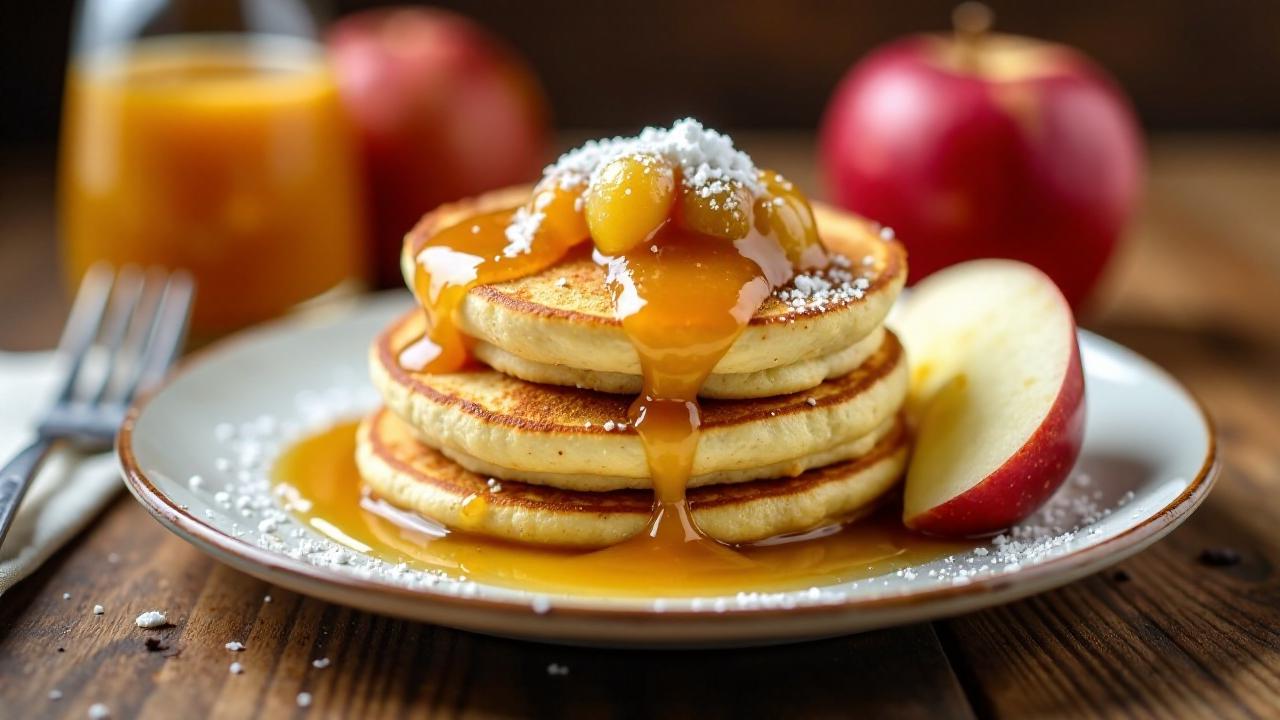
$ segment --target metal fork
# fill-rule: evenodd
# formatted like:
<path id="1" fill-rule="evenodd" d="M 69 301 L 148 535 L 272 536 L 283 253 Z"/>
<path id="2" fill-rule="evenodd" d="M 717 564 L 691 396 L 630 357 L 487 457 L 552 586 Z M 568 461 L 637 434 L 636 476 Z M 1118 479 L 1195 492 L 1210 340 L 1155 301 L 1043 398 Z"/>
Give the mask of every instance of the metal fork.
<path id="1" fill-rule="evenodd" d="M 26 490 L 49 452 L 60 442 L 90 453 L 109 449 L 134 397 L 161 379 L 176 358 L 185 338 L 193 295 L 193 282 L 187 273 L 124 266 L 118 274 L 105 264 L 92 266 L 82 280 L 57 351 L 67 364 L 66 376 L 53 404 L 38 423 L 35 440 L 0 469 L 0 546 L 8 532 Z"/>

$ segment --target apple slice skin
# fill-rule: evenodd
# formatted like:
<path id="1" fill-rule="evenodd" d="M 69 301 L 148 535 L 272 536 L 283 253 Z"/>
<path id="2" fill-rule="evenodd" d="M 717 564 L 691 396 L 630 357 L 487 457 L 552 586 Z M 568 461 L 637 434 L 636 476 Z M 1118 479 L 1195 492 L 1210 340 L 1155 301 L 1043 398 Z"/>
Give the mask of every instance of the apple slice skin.
<path id="1" fill-rule="evenodd" d="M 1012 526 L 1039 508 L 1064 482 L 1079 455 L 1084 439 L 1085 389 L 1078 342 L 1073 340 L 1072 353 L 1062 387 L 1045 417 L 1025 443 L 999 467 L 978 484 L 944 503 L 903 521 L 909 528 L 924 533 L 955 537 L 975 537 L 995 534 Z M 1039 482 L 1027 482 L 1033 477 Z"/>

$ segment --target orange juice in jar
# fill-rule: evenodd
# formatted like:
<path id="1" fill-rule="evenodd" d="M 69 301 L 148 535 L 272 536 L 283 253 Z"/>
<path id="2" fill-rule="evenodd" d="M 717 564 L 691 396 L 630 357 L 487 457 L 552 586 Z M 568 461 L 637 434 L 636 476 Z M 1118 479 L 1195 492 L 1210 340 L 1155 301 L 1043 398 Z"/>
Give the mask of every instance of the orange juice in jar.
<path id="1" fill-rule="evenodd" d="M 362 224 L 355 150 L 321 46 L 312 40 L 282 35 L 232 34 L 154 36 L 72 58 L 64 108 L 59 186 L 62 251 L 66 272 L 73 285 L 88 266 L 98 260 L 188 269 L 198 282 L 193 328 L 197 338 L 215 336 L 280 314 L 294 305 L 363 277 Z"/>

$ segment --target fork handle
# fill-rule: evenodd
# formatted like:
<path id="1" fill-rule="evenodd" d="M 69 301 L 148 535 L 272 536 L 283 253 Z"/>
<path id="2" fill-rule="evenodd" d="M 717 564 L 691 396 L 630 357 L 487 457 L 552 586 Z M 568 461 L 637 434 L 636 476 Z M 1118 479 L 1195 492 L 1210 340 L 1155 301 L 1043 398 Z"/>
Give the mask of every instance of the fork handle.
<path id="1" fill-rule="evenodd" d="M 54 440 L 48 437 L 39 437 L 19 453 L 0 470 L 0 546 L 2 546 L 22 500 L 36 473 L 52 448 Z"/>

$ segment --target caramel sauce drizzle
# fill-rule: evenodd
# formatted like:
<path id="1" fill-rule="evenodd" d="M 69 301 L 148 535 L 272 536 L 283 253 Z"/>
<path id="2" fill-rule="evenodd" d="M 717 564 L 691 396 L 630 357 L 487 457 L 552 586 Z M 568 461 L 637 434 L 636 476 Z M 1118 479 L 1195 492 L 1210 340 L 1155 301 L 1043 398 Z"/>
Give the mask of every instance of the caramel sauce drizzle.
<path id="1" fill-rule="evenodd" d="M 678 552 L 637 540 L 594 552 L 506 542 L 470 533 L 466 528 L 447 528 L 427 518 L 361 491 L 361 478 L 355 462 L 356 423 L 342 423 L 293 445 L 278 460 L 274 470 L 275 490 L 302 523 L 345 547 L 394 563 L 405 562 L 418 571 L 437 572 L 478 582 L 536 592 L 572 592 L 626 597 L 693 596 L 793 590 L 880 576 L 968 550 L 984 542 L 980 540 L 950 541 L 915 534 L 902 525 L 900 507 L 890 501 L 854 523 L 816 529 L 807 533 L 785 536 L 731 549 L 711 543 L 682 544 Z M 475 505 L 483 504 L 484 495 L 476 495 Z"/>
<path id="2" fill-rule="evenodd" d="M 533 202 L 542 205 L 543 222 L 522 251 L 515 251 L 507 234 L 519 210 L 509 209 L 480 214 L 437 232 L 415 249 L 413 291 L 424 309 L 429 330 L 424 337 L 404 350 L 398 360 L 408 370 L 437 373 L 454 372 L 467 365 L 469 356 L 466 336 L 456 327 L 456 313 L 468 290 L 476 285 L 496 283 L 534 274 L 554 265 L 574 246 L 588 238 L 585 222 L 573 218 L 579 214 L 574 208 L 578 193 L 553 187 L 539 192 Z"/>
<path id="3" fill-rule="evenodd" d="M 728 551 L 699 531 L 685 499 L 687 481 L 692 474 L 701 432 L 701 409 L 696 399 L 703 383 L 745 328 L 756 311 L 775 288 L 791 277 L 792 266 L 776 241 L 753 231 L 737 242 L 699 235 L 668 221 L 651 241 L 614 258 L 597 257 L 607 263 L 609 284 L 624 331 L 639 354 L 644 387 L 630 409 L 630 418 L 644 445 L 655 494 L 654 512 L 644 534 L 601 552 L 618 560 L 637 554 L 659 553 L 688 565 L 708 560 L 722 564 Z"/>
<path id="4" fill-rule="evenodd" d="M 737 204 L 739 215 L 717 214 L 724 205 L 688 194 L 672 204 L 669 216 L 643 242 L 612 256 L 596 251 L 594 258 L 608 269 L 607 279 L 623 329 L 639 356 L 644 388 L 631 407 L 630 418 L 644 445 L 654 489 L 653 513 L 645 533 L 597 553 L 601 565 L 639 566 L 657 557 L 689 578 L 745 561 L 731 549 L 707 537 L 698 528 L 685 499 L 687 481 L 693 472 L 701 431 L 701 411 L 697 397 L 704 382 L 772 292 L 791 278 L 797 267 L 815 267 L 826 263 L 806 200 L 775 172 L 760 173 L 765 193 Z M 413 371 L 450 372 L 463 368 L 468 360 L 466 338 L 455 325 L 455 314 L 470 287 L 527 276 L 556 264 L 572 246 L 589 239 L 578 190 L 543 182 L 526 208 L 482 214 L 436 233 L 416 253 L 414 291 L 426 311 L 428 334 L 401 353 L 400 364 Z M 521 213 L 542 212 L 542 223 L 523 252 L 512 253 L 508 229 L 519 223 Z M 691 229 L 730 226 L 736 229 L 713 236 Z M 483 507 L 467 507 L 468 512 L 483 513 Z M 678 172 L 674 184 L 681 190 Z"/>

